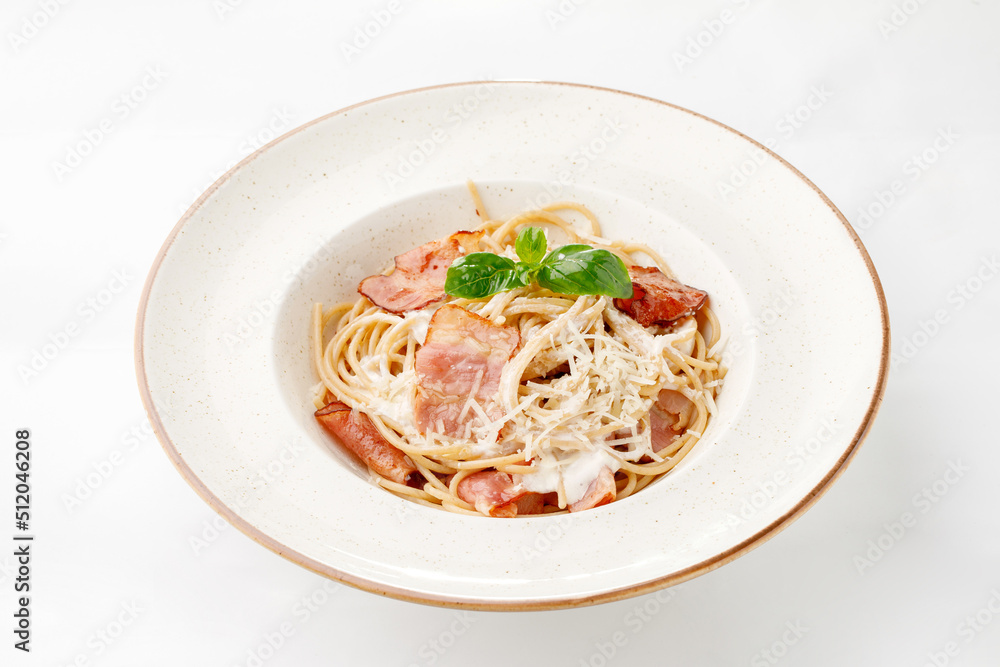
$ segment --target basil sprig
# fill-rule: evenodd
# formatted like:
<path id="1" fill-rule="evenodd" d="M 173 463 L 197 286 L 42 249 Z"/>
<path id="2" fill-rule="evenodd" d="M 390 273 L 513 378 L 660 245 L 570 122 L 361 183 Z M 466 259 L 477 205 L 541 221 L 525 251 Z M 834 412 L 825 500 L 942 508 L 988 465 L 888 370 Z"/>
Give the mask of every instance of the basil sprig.
<path id="1" fill-rule="evenodd" d="M 528 227 L 521 230 L 515 241 L 515 251 L 521 261 L 516 262 L 509 258 L 486 252 L 473 253 L 456 259 L 448 270 L 445 283 L 445 293 L 460 298 L 477 299 L 534 283 L 555 293 L 575 295 L 602 295 L 617 298 L 633 298 L 631 279 L 622 260 L 610 251 L 581 244 L 564 245 L 546 254 L 547 245 L 543 230 L 537 227 Z"/>

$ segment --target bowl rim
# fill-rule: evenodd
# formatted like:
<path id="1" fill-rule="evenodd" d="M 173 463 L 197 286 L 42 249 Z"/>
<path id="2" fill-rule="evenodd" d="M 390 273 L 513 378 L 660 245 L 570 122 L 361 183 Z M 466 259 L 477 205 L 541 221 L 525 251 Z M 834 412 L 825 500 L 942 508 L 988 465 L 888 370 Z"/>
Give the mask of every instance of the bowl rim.
<path id="1" fill-rule="evenodd" d="M 888 376 L 891 338 L 887 304 L 881 283 L 871 258 L 858 235 L 842 213 L 814 183 L 787 161 L 766 146 L 737 130 L 708 116 L 671 103 L 644 95 L 607 87 L 569 82 L 512 79 L 451 82 L 410 89 L 372 98 L 317 117 L 276 138 L 242 159 L 207 188 L 179 219 L 158 252 L 148 274 L 140 296 L 134 333 L 134 357 L 137 383 L 145 411 L 155 434 L 175 468 L 200 497 L 217 513 L 247 536 L 277 554 L 315 573 L 362 590 L 405 601 L 443 607 L 484 611 L 537 611 L 580 607 L 630 598 L 679 584 L 711 571 L 751 551 L 781 532 L 816 503 L 848 466 L 865 438 L 882 403 Z M 194 214 L 231 176 L 272 146 L 316 124 L 358 108 L 392 98 L 433 90 L 486 84 L 506 84 L 587 89 L 627 96 L 666 106 L 709 122 L 745 140 L 781 163 L 814 191 L 843 225 L 868 269 L 879 303 L 882 334 L 881 357 L 876 385 L 864 416 L 846 451 L 820 482 L 786 513 L 740 543 L 699 563 L 665 576 L 593 595 L 542 600 L 529 599 L 502 601 L 479 598 L 460 599 L 445 595 L 415 593 L 408 589 L 379 584 L 341 571 L 307 556 L 277 541 L 241 517 L 209 489 L 186 463 L 165 429 L 153 400 L 146 374 L 143 345 L 145 320 L 151 289 L 161 266 L 176 237 Z"/>

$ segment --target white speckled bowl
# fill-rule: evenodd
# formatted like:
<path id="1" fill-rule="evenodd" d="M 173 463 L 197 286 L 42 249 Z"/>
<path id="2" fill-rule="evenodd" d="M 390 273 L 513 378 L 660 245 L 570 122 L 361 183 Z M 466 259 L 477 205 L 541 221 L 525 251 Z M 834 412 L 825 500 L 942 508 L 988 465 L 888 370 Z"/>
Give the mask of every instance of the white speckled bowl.
<path id="1" fill-rule="evenodd" d="M 654 100 L 610 90 L 566 84 L 489 82 L 443 86 L 392 95 L 330 114 L 286 134 L 243 161 L 211 187 L 179 221 L 150 272 L 137 319 L 136 350 L 139 385 L 152 423 L 179 472 L 218 513 L 266 547 L 318 573 L 381 594 L 428 603 L 489 609 L 555 608 L 613 600 L 675 584 L 720 566 L 755 547 L 803 513 L 845 468 L 873 420 L 885 384 L 889 341 L 886 305 L 876 273 L 858 238 L 828 199 L 790 165 L 746 137 L 703 116 Z M 476 180 L 495 218 L 554 199 L 574 199 L 597 211 L 608 237 L 641 240 L 661 250 L 684 282 L 708 289 L 729 339 L 726 357 L 730 370 L 716 416 L 696 449 L 666 479 L 623 501 L 577 515 L 506 520 L 461 516 L 406 502 L 370 484 L 359 464 L 333 447 L 312 418 L 307 332 L 310 304 L 348 299 L 361 278 L 380 270 L 401 251 L 476 223 L 463 181 Z M 737 189 L 722 187 L 741 166 L 750 174 Z"/>

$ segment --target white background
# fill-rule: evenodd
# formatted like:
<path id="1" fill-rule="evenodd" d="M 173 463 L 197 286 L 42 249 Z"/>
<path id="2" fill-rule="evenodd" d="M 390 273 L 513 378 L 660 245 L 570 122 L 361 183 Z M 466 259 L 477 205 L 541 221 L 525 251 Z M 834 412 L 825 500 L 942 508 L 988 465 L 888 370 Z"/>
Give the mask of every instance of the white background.
<path id="1" fill-rule="evenodd" d="M 0 547 L 0 663 L 40 665 L 572 665 L 994 665 L 1000 651 L 1000 602 L 1000 551 L 996 384 L 1000 283 L 996 278 L 1000 81 L 1000 10 L 986 0 L 821 3 L 768 0 L 692 2 L 526 1 L 323 2 L 250 0 L 165 2 L 6 0 L 0 13 L 0 389 L 0 501 L 13 502 L 13 431 L 30 427 L 33 441 L 33 650 L 29 656 L 13 650 L 13 549 Z M 886 287 L 896 355 L 882 411 L 853 464 L 822 500 L 799 521 L 751 554 L 667 593 L 582 609 L 531 613 L 473 613 L 418 606 L 331 584 L 259 546 L 217 518 L 176 473 L 149 430 L 136 389 L 132 349 L 133 323 L 143 280 L 160 246 L 183 211 L 226 168 L 274 136 L 323 114 L 372 97 L 425 85 L 482 78 L 563 80 L 607 86 L 656 97 L 708 115 L 761 141 L 776 140 L 777 151 L 816 183 L 858 228 Z M 346 53 L 376 11 L 387 25 Z M 23 371 L 48 343 L 50 356 L 36 375 Z M 7 545 L 14 521 L 4 508 L 0 538 Z"/>

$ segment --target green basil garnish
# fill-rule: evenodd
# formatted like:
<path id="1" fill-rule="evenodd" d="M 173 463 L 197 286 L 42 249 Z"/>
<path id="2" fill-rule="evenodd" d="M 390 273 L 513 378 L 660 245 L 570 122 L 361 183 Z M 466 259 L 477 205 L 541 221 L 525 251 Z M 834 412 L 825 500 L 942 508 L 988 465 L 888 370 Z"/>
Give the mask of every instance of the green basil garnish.
<path id="1" fill-rule="evenodd" d="M 485 252 L 477 252 L 456 259 L 448 269 L 445 284 L 445 292 L 451 295 L 469 299 L 480 299 L 504 291 L 525 285 L 523 274 L 518 272 L 516 263 L 507 257 Z"/>
<path id="2" fill-rule="evenodd" d="M 633 294 L 632 284 L 628 272 L 621 259 L 610 251 L 580 244 L 572 244 L 563 246 L 553 251 L 543 261 L 536 280 L 539 285 L 554 292 L 566 294 L 585 294 L 604 295 L 616 298 L 631 298 Z"/>
<path id="3" fill-rule="evenodd" d="M 569 244 L 556 249 L 546 255 L 546 239 L 543 231 L 536 227 L 529 227 L 521 230 L 515 241 L 515 251 L 522 261 L 516 262 L 506 257 L 486 252 L 475 253 L 456 259 L 448 270 L 445 285 L 446 293 L 460 298 L 477 299 L 533 283 L 557 293 L 573 295 L 602 295 L 617 298 L 631 298 L 633 294 L 632 283 L 624 263 L 612 252 L 582 244 Z"/>
<path id="4" fill-rule="evenodd" d="M 546 238 L 543 229 L 536 227 L 529 227 L 522 230 L 518 235 L 515 241 L 515 250 L 522 263 L 532 266 L 536 266 L 542 261 L 546 254 L 547 246 Z"/>

